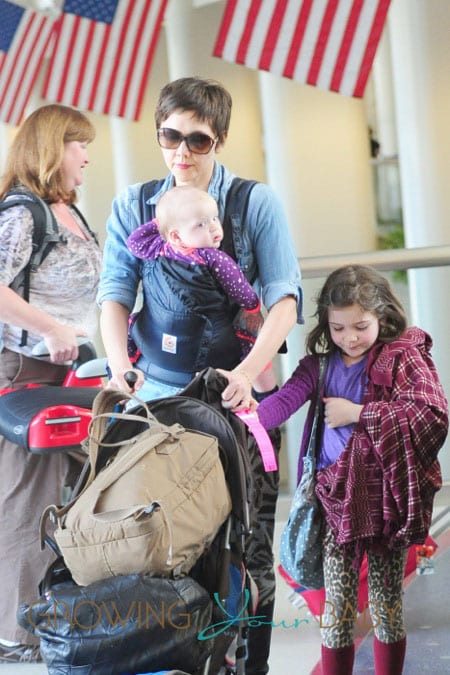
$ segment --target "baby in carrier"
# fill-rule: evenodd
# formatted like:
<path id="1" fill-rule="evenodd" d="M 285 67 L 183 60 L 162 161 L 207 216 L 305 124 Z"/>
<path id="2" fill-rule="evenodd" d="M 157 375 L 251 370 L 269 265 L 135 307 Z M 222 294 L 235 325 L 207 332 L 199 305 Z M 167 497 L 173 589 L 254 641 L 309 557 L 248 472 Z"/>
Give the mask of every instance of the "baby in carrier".
<path id="1" fill-rule="evenodd" d="M 154 265 L 146 273 L 144 265 L 143 283 L 147 306 L 159 304 L 158 322 L 161 322 L 161 314 L 167 312 L 167 332 L 163 324 L 156 337 L 154 325 L 140 326 L 135 325 L 139 314 L 130 316 L 129 345 L 129 356 L 136 362 L 148 348 L 149 335 L 159 342 L 150 346 L 152 366 L 158 368 L 158 363 L 165 364 L 161 371 L 163 380 L 169 353 L 172 357 L 173 371 L 188 369 L 192 373 L 206 366 L 226 367 L 223 354 L 227 354 L 232 368 L 248 354 L 263 323 L 259 298 L 235 261 L 219 248 L 224 236 L 216 202 L 206 191 L 190 186 L 179 186 L 167 191 L 158 202 L 154 220 L 142 225 L 129 236 L 127 243 L 129 250 L 143 261 L 159 261 L 158 274 L 164 275 L 164 292 L 158 293 Z M 176 359 L 178 347 L 190 335 L 192 345 L 200 334 L 196 320 L 199 315 L 206 316 L 213 327 L 200 350 L 182 358 Z M 174 335 L 173 324 L 178 328 L 183 325 L 183 336 Z M 140 349 L 140 343 L 145 337 L 145 349 Z M 191 317 L 191 322 L 185 323 L 185 316 Z M 151 283 L 145 283 L 146 276 L 151 279 Z M 230 340 L 230 326 L 233 332 Z M 216 353 L 220 356 L 216 363 Z"/>

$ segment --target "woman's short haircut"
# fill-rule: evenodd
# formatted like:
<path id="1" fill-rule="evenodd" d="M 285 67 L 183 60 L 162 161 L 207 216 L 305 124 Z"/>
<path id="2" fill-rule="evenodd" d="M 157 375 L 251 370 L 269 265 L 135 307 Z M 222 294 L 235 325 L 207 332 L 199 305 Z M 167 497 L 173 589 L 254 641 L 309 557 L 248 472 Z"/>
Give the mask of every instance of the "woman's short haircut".
<path id="1" fill-rule="evenodd" d="M 195 77 L 184 77 L 176 80 L 165 85 L 160 93 L 155 112 L 155 118 L 156 128 L 159 129 L 170 115 L 177 111 L 192 111 L 200 121 L 208 123 L 218 139 L 219 144 L 225 141 L 229 128 L 232 105 L 232 99 L 230 94 L 219 82 L 209 79 L 202 79 Z"/>

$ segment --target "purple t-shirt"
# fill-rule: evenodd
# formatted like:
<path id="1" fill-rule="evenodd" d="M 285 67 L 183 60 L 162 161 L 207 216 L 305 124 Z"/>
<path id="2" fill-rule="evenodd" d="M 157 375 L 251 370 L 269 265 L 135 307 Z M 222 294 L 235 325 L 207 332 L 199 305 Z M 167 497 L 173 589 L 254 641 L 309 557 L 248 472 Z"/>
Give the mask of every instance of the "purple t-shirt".
<path id="1" fill-rule="evenodd" d="M 365 369 L 367 357 L 356 363 L 348 366 L 344 363 L 340 351 L 330 355 L 325 381 L 325 396 L 345 398 L 361 405 L 367 384 Z M 335 462 L 344 448 L 353 430 L 353 424 L 330 429 L 324 422 L 320 453 L 316 469 L 322 469 Z"/>

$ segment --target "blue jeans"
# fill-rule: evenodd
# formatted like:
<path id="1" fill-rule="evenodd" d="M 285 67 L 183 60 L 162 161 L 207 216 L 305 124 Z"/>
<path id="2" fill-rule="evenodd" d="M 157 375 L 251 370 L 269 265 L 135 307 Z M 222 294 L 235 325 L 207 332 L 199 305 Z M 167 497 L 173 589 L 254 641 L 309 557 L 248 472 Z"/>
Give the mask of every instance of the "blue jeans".
<path id="1" fill-rule="evenodd" d="M 147 377 L 143 385 L 136 393 L 137 397 L 146 402 L 155 399 L 173 396 L 180 392 L 181 388 L 176 386 L 170 385 Z"/>

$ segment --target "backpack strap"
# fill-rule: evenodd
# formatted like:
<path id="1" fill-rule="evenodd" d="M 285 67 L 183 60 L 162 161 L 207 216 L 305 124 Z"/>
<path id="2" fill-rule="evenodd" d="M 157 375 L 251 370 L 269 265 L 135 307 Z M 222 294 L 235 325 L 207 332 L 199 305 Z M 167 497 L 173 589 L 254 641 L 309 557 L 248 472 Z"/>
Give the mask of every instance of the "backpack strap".
<path id="1" fill-rule="evenodd" d="M 163 178 L 158 180 L 151 180 L 142 184 L 140 188 L 139 196 L 140 210 L 140 216 L 141 224 L 151 221 L 155 215 L 155 206 L 148 203 L 148 199 L 156 193 L 160 189 L 164 182 Z"/>
<path id="2" fill-rule="evenodd" d="M 236 261 L 236 255 L 234 241 L 235 236 L 234 234 L 238 228 L 242 228 L 242 224 L 245 220 L 248 208 L 248 204 L 250 193 L 257 181 L 249 180 L 238 177 L 235 177 L 232 182 L 227 193 L 223 221 L 224 237 L 221 248 Z M 140 212 L 141 223 L 148 222 L 154 218 L 155 214 L 155 210 L 154 205 L 148 203 L 149 198 L 155 194 L 163 185 L 164 179 L 147 181 L 141 185 L 139 194 Z"/>
<path id="3" fill-rule="evenodd" d="M 236 234 L 237 230 L 242 230 L 247 213 L 250 193 L 257 181 L 243 179 L 239 177 L 235 177 L 232 182 L 226 196 L 225 210 L 222 225 L 224 232 L 224 238 L 221 245 L 221 249 L 236 261 L 237 257 L 235 247 Z M 249 282 L 253 283 L 254 279 Z"/>
<path id="4" fill-rule="evenodd" d="M 46 202 L 38 196 L 26 188 L 18 187 L 9 192 L 0 204 L 0 212 L 19 205 L 24 206 L 31 212 L 33 220 L 32 251 L 29 263 L 26 265 L 34 272 L 45 258 L 54 243 L 60 239 L 56 220 L 50 208 Z M 13 282 L 14 286 L 17 286 L 17 277 Z"/>
<path id="5" fill-rule="evenodd" d="M 25 301 L 29 303 L 31 273 L 36 271 L 56 244 L 62 240 L 56 219 L 48 203 L 24 186 L 17 186 L 8 192 L 5 198 L 0 204 L 0 212 L 15 206 L 24 206 L 31 212 L 33 221 L 32 250 L 30 258 L 27 264 L 10 285 L 13 290 L 22 296 Z M 98 245 L 98 239 L 96 235 L 90 228 L 83 215 L 75 205 L 71 205 L 89 234 Z M 28 332 L 23 330 L 20 346 L 25 346 L 27 342 Z"/>
<path id="6" fill-rule="evenodd" d="M 26 187 L 18 186 L 9 192 L 0 204 L 0 212 L 18 205 L 24 206 L 31 212 L 33 221 L 32 250 L 30 258 L 27 264 L 11 283 L 10 287 L 22 296 L 25 301 L 29 303 L 30 283 L 31 272 L 35 272 L 55 244 L 60 241 L 59 229 L 55 218 L 48 204 Z M 27 342 L 28 332 L 23 330 L 20 346 L 25 346 Z"/>
<path id="7" fill-rule="evenodd" d="M 97 234 L 91 229 L 83 214 L 82 213 L 75 204 L 71 204 L 69 208 L 73 209 L 83 224 L 89 234 L 90 235 L 97 245 L 99 245 L 99 242 Z"/>

